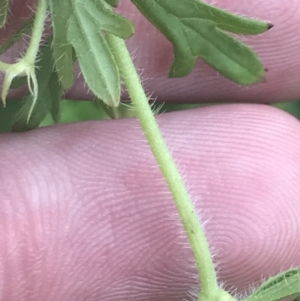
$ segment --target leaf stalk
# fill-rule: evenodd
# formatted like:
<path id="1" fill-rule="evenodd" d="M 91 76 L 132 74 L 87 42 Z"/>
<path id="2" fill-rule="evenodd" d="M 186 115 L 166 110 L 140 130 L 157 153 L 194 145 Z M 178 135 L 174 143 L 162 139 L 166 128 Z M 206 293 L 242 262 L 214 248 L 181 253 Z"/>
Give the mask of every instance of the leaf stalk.
<path id="1" fill-rule="evenodd" d="M 156 160 L 167 183 L 173 197 L 182 222 L 194 254 L 201 282 L 201 300 L 214 300 L 219 291 L 216 274 L 209 247 L 206 237 L 182 178 L 174 161 L 169 151 L 166 143 L 161 133 L 148 101 L 148 97 L 145 93 L 138 75 L 124 40 L 107 33 L 107 39 L 123 78 L 135 110 L 136 115 L 138 119 Z"/>
<path id="2" fill-rule="evenodd" d="M 35 15 L 31 39 L 30 40 L 29 45 L 25 54 L 18 62 L 11 64 L 0 62 L 0 71 L 6 72 L 5 76 L 1 95 L 4 107 L 6 104 L 6 98 L 10 87 L 12 83 L 13 79 L 19 76 L 27 76 L 28 86 L 30 92 L 33 96 L 33 99 L 31 107 L 29 111 L 28 120 L 29 121 L 31 115 L 37 99 L 38 93 L 38 84 L 35 72 L 35 62 L 38 55 L 40 44 L 44 30 L 44 26 L 47 14 L 47 0 L 39 0 L 37 4 L 37 9 Z"/>
<path id="3" fill-rule="evenodd" d="M 38 2 L 34 20 L 31 39 L 30 40 L 28 48 L 24 57 L 24 59 L 25 59 L 31 62 L 35 62 L 36 59 L 38 54 L 40 45 L 42 38 L 44 30 L 45 22 L 47 14 L 47 6 L 48 8 L 47 0 L 39 0 Z"/>

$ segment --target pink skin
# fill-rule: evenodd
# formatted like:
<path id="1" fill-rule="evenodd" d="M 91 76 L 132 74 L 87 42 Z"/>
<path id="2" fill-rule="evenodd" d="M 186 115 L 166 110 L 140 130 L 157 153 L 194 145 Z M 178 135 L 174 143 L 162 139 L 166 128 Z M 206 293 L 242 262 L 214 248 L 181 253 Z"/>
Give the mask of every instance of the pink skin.
<path id="1" fill-rule="evenodd" d="M 0 292 L 1 300 L 62 300 L 66 301 L 131 300 L 182 300 L 197 287 L 197 278 L 192 256 L 169 193 L 137 122 L 133 120 L 118 120 L 51 127 L 21 134 L 0 135 L 0 215 Z M 234 288 L 240 293 L 245 292 L 260 280 L 292 266 L 300 265 L 299 225 L 300 127 L 297 120 L 278 110 L 266 106 L 241 104 L 213 107 L 163 115 L 158 119 L 171 150 L 183 173 L 200 215 L 207 223 L 206 230 L 218 263 L 220 281 L 225 283 L 225 288 Z M 236 89 L 236 85 L 217 77 L 215 73 L 200 64 L 192 76 L 181 81 L 163 80 L 172 57 L 170 46 L 141 18 L 136 15 L 129 2 L 124 0 L 121 10 L 142 26 L 129 44 L 132 51 L 136 50 L 136 63 L 146 70 L 142 77 L 156 77 L 145 82 L 148 91 L 154 91 L 163 100 L 183 101 L 185 97 L 192 100 L 215 99 L 221 94 L 226 98 L 238 101 L 280 99 L 291 100 L 300 96 L 300 66 L 294 58 L 300 46 L 296 35 L 300 11 L 299 1 L 253 0 L 250 9 L 234 4 L 241 1 L 222 1 L 221 6 L 274 21 L 276 27 L 262 38 L 246 38 L 260 53 L 270 71 L 265 85 Z M 150 39 L 157 39 L 163 53 L 154 48 L 154 42 L 141 44 L 146 31 Z M 15 0 L 13 12 L 17 15 L 24 12 L 24 2 Z M 84 89 L 78 87 L 69 94 L 77 98 L 85 96 Z M 160 64 L 155 60 L 161 56 Z"/>

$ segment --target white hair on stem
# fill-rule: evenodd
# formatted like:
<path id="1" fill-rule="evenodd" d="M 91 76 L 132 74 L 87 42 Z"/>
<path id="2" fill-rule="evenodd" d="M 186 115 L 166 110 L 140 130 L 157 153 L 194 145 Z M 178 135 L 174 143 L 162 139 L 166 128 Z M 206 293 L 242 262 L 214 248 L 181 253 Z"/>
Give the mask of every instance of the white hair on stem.
<path id="1" fill-rule="evenodd" d="M 187 298 L 183 299 L 185 301 L 193 301 L 198 299 L 200 291 L 199 286 L 200 285 L 195 285 L 191 287 L 186 293 Z"/>
<path id="2" fill-rule="evenodd" d="M 36 12 L 36 8 L 33 7 L 35 6 L 33 6 L 28 3 L 26 3 L 27 6 L 32 13 L 35 13 Z"/>
<path id="3" fill-rule="evenodd" d="M 134 64 L 136 58 L 139 56 L 137 55 L 138 49 L 140 47 L 137 46 L 135 49 L 130 52 L 131 58 Z"/>

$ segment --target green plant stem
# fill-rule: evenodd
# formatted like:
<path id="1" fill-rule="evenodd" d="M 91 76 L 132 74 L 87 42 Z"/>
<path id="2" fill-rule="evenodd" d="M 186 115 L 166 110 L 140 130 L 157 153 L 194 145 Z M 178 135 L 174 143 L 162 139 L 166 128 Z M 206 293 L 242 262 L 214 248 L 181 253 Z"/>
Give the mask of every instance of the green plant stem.
<path id="1" fill-rule="evenodd" d="M 7 71 L 11 66 L 11 64 L 0 61 L 0 71 Z"/>
<path id="2" fill-rule="evenodd" d="M 113 35 L 107 34 L 109 44 L 114 54 L 117 64 L 120 69 L 121 75 L 124 80 L 138 119 L 150 146 L 155 157 L 168 185 L 174 199 L 182 222 L 186 232 L 195 257 L 201 282 L 201 295 L 204 300 L 212 299 L 211 297 L 216 295 L 219 290 L 215 271 L 208 243 L 188 193 L 181 176 L 177 168 L 160 131 L 143 88 L 139 77 L 127 48 L 125 42 L 121 39 Z"/>
<path id="3" fill-rule="evenodd" d="M 28 48 L 24 57 L 27 60 L 34 63 L 38 54 L 40 45 L 42 38 L 43 33 L 47 14 L 47 0 L 38 0 L 37 8 L 36 11 L 33 25 L 32 34 Z"/>
<path id="4" fill-rule="evenodd" d="M 28 65 L 33 65 L 33 69 L 34 68 L 34 64 L 39 51 L 40 43 L 42 39 L 43 31 L 47 13 L 47 0 L 39 0 L 37 5 L 37 9 L 35 14 L 32 32 L 32 34 L 28 47 L 25 54 L 21 60 L 25 62 L 26 61 Z M 13 64 L 1 62 L 0 60 L 0 69 L 1 71 L 5 71 L 9 70 L 10 66 L 17 65 L 18 63 Z M 26 25 L 28 21 L 27 20 L 24 24 L 26 23 Z"/>
<path id="5" fill-rule="evenodd" d="M 35 62 L 38 55 L 40 45 L 42 38 L 44 27 L 45 22 L 47 14 L 47 0 L 38 0 L 34 21 L 31 39 L 30 40 L 29 45 L 24 56 L 17 62 L 12 64 L 8 64 L 0 61 L 0 71 L 4 71 L 6 74 L 4 78 L 1 95 L 3 104 L 5 107 L 6 103 L 6 98 L 10 87 L 14 78 L 26 75 L 27 79 L 28 87 L 30 92 L 33 96 L 32 105 L 29 111 L 28 118 L 28 122 L 31 115 L 37 99 L 38 93 L 38 84 L 35 72 Z"/>

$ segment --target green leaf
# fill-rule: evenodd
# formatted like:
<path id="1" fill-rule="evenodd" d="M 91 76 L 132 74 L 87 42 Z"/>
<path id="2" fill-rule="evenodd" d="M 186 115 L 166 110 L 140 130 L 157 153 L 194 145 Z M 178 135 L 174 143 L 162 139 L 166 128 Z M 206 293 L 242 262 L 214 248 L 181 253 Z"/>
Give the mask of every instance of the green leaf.
<path id="1" fill-rule="evenodd" d="M 245 301 L 275 301 L 280 300 L 287 297 L 298 295 L 300 294 L 300 269 L 291 269 L 272 277 L 255 290 Z"/>
<path id="2" fill-rule="evenodd" d="M 17 115 L 19 112 L 22 106 L 22 104 L 20 100 L 9 100 L 7 103 L 5 108 L 4 109 L 3 104 L 1 101 L 0 106 L 0 133 L 10 132 Z"/>
<path id="3" fill-rule="evenodd" d="M 51 100 L 52 102 L 50 91 L 47 87 L 44 87 L 38 95 L 37 101 L 35 106 L 30 117 L 29 121 L 27 122 L 29 112 L 32 102 L 32 96 L 30 95 L 26 96 L 24 100 L 21 100 L 22 104 L 21 108 L 16 117 L 15 121 L 12 126 L 12 131 L 17 132 L 31 130 L 38 127 L 43 120 L 47 115 L 51 108 Z"/>
<path id="4" fill-rule="evenodd" d="M 28 81 L 27 76 L 19 76 L 14 78 L 10 87 L 10 89 L 16 89 L 24 86 L 28 84 Z"/>
<path id="5" fill-rule="evenodd" d="M 286 112 L 292 115 L 298 119 L 300 120 L 300 101 L 298 100 L 296 101 L 289 102 L 277 103 L 272 103 L 271 105 L 285 111 Z"/>
<path id="6" fill-rule="evenodd" d="M 162 9 L 180 20 L 190 19 L 194 18 L 199 19 L 210 20 L 216 23 L 217 27 L 222 30 L 238 34 L 249 35 L 253 35 L 260 34 L 266 31 L 272 27 L 270 23 L 262 21 L 258 21 L 251 18 L 247 18 L 236 15 L 224 10 L 218 8 L 214 6 L 198 0 L 184 0 L 178 1 L 175 6 L 172 1 L 160 0 L 155 0 Z M 140 0 L 133 0 L 133 2 L 140 3 L 137 5 L 145 4 Z"/>
<path id="7" fill-rule="evenodd" d="M 0 47 L 0 55 L 6 52 L 13 44 L 17 42 L 23 38 L 24 34 L 27 34 L 32 28 L 34 20 L 34 17 L 30 17 L 32 18 L 27 19 L 17 31 Z"/>
<path id="8" fill-rule="evenodd" d="M 126 19 L 108 9 L 104 1 L 92 0 L 88 2 L 85 0 L 74 0 L 72 7 L 73 11 L 72 15 L 69 19 L 68 26 L 67 38 L 74 48 L 83 75 L 89 87 L 94 94 L 108 105 L 115 106 L 119 105 L 121 89 L 119 72 L 112 54 L 104 36 L 101 31 L 109 32 L 124 39 L 129 38 L 133 33 L 134 29 L 132 23 Z"/>
<path id="9" fill-rule="evenodd" d="M 51 110 L 59 113 L 59 108 L 58 108 L 62 93 L 62 89 L 56 72 L 54 69 L 54 64 L 51 46 L 51 38 L 41 49 L 41 60 L 37 64 L 37 71 L 36 73 L 39 87 L 37 100 L 29 120 L 28 119 L 28 115 L 32 104 L 33 98 L 32 94 L 30 93 L 20 102 L 21 104 L 20 108 L 15 117 L 12 127 L 12 131 L 26 131 L 38 127 L 42 121 Z M 54 116 L 58 119 L 58 113 Z"/>
<path id="10" fill-rule="evenodd" d="M 70 88 L 74 81 L 73 58 L 77 59 L 86 82 L 94 94 L 108 104 L 114 106 L 118 106 L 120 95 L 120 76 L 112 54 L 105 38 L 104 32 L 109 32 L 125 39 L 130 37 L 134 33 L 134 28 L 131 22 L 125 18 L 113 12 L 108 4 L 114 5 L 120 2 L 115 0 L 107 0 L 107 4 L 104 0 L 63 0 L 49 0 L 54 32 L 54 40 L 53 45 L 55 62 L 57 71 L 65 89 Z"/>
<path id="11" fill-rule="evenodd" d="M 59 123 L 61 118 L 61 103 L 62 97 L 64 90 L 59 80 L 57 72 L 53 72 L 49 80 L 48 86 L 51 96 L 52 102 L 51 113 L 52 117 L 55 122 L 55 123 Z"/>
<path id="12" fill-rule="evenodd" d="M 265 75 L 265 71 L 262 63 L 252 49 L 223 31 L 226 30 L 236 33 L 251 34 L 255 34 L 263 32 L 270 28 L 269 24 L 233 15 L 197 0 L 184 0 L 173 5 L 172 1 L 160 0 L 153 0 L 149 1 L 139 0 L 131 0 L 144 15 L 166 36 L 173 45 L 174 49 L 175 58 L 169 74 L 170 77 L 178 77 L 187 76 L 194 68 L 197 58 L 200 57 L 213 68 L 229 79 L 241 85 L 249 85 L 263 80 Z"/>
<path id="13" fill-rule="evenodd" d="M 53 31 L 53 54 L 55 62 L 56 69 L 63 86 L 66 90 L 72 87 L 74 82 L 74 66 L 72 45 L 68 42 L 67 37 L 67 27 L 68 21 L 70 17 L 72 9 L 72 2 L 69 0 L 49 0 L 52 21 Z"/>
<path id="14" fill-rule="evenodd" d="M 96 103 L 100 110 L 104 111 L 106 115 L 110 117 L 112 119 L 116 119 L 127 118 L 136 117 L 136 116 L 135 112 L 130 104 L 120 103 L 121 104 L 117 107 L 114 107 L 108 106 L 100 100 L 98 99 L 96 99 Z"/>
<path id="15" fill-rule="evenodd" d="M 9 8 L 10 0 L 0 0 L 0 28 L 2 28 L 6 25 L 7 19 Z"/>
<path id="16" fill-rule="evenodd" d="M 115 7 L 119 4 L 120 0 L 105 0 L 108 4 L 114 7 Z"/>
<path id="17" fill-rule="evenodd" d="M 82 100 L 71 100 L 63 99 L 61 103 L 61 118 L 60 123 L 64 124 L 67 123 L 73 123 L 92 120 L 97 120 L 110 119 L 105 112 L 99 108 L 98 104 L 94 101 Z M 50 115 L 48 115 L 41 124 L 41 126 L 48 126 L 54 124 L 52 119 Z"/>

